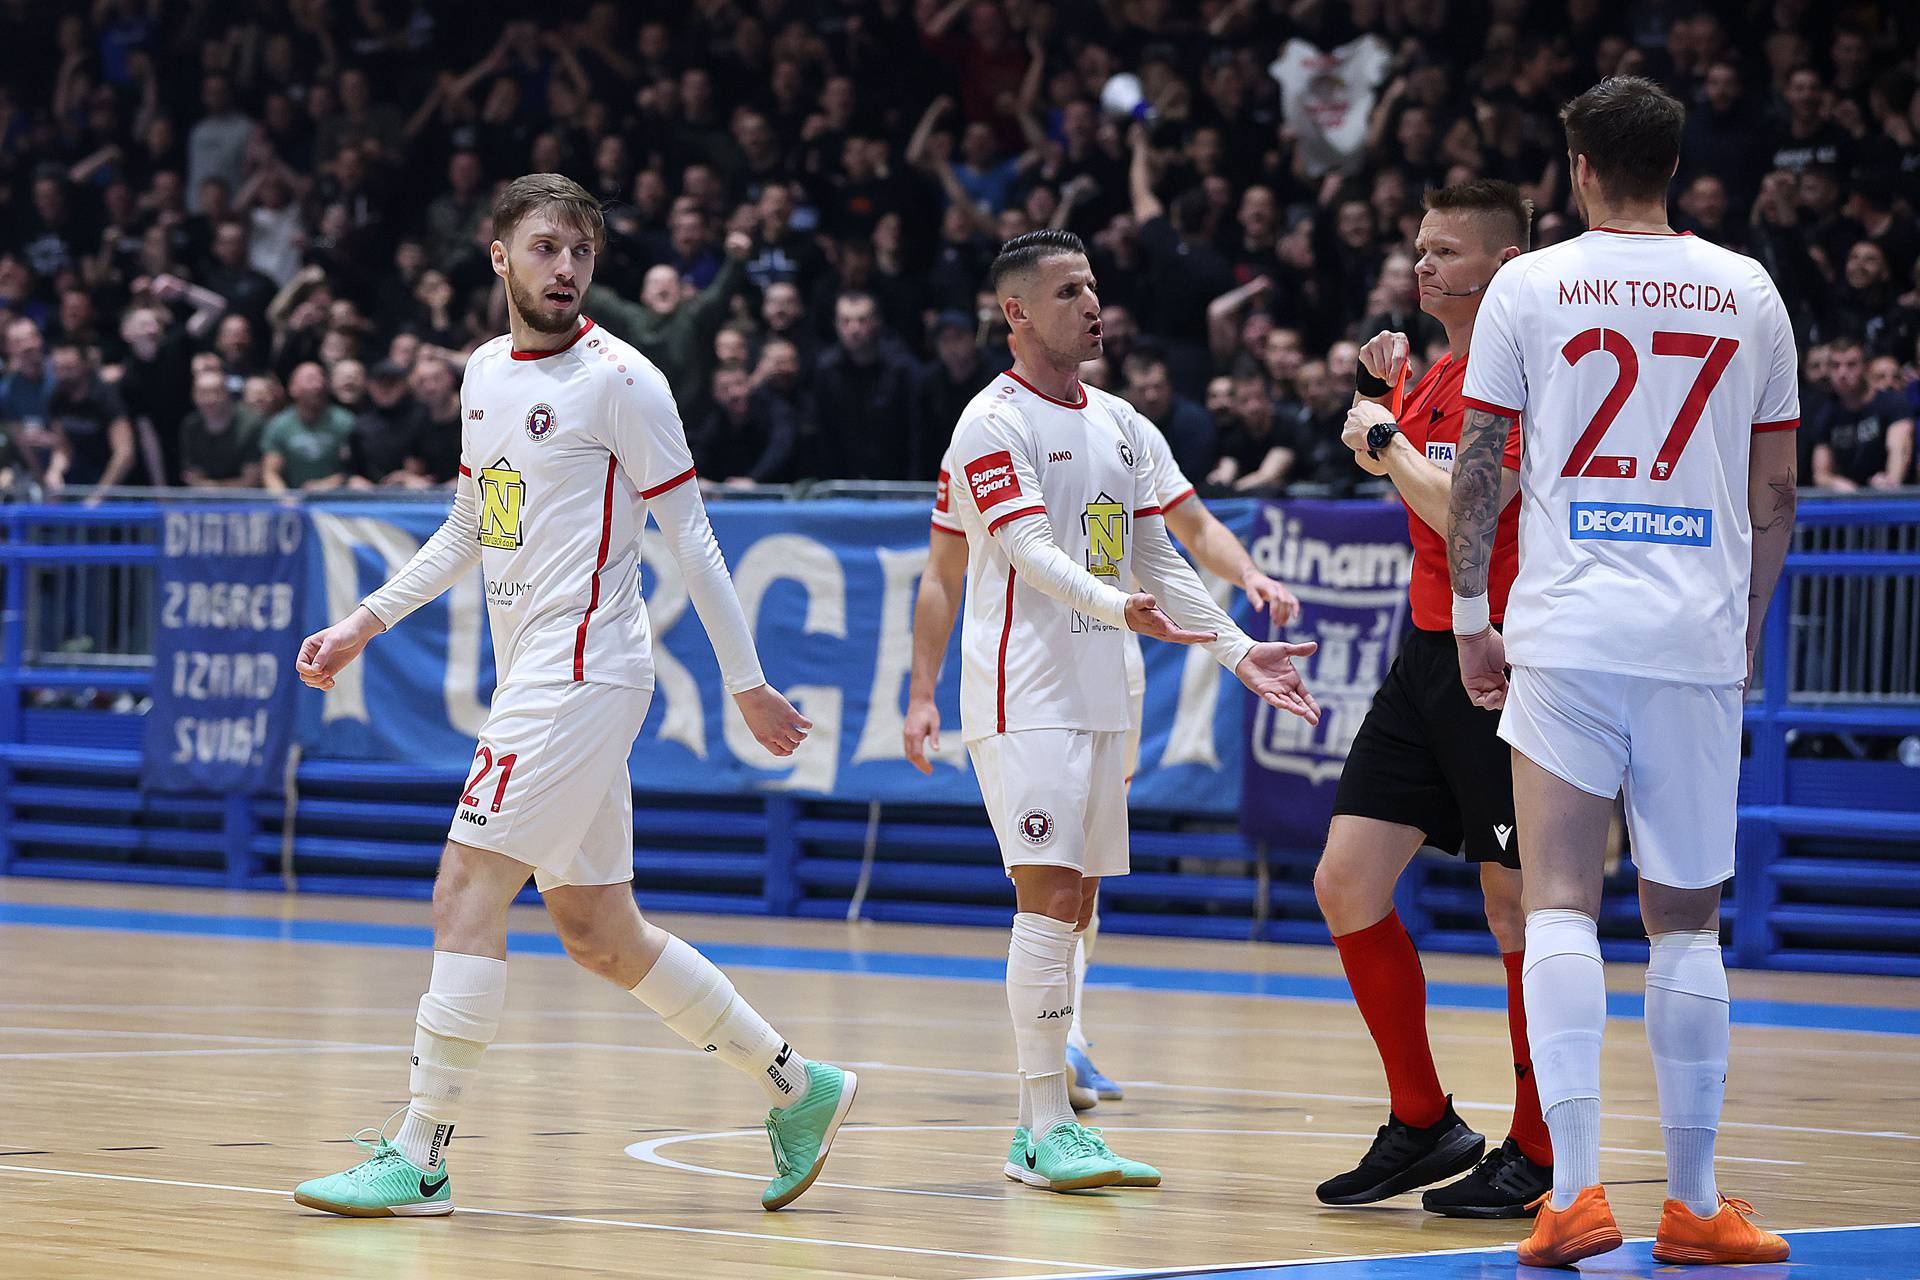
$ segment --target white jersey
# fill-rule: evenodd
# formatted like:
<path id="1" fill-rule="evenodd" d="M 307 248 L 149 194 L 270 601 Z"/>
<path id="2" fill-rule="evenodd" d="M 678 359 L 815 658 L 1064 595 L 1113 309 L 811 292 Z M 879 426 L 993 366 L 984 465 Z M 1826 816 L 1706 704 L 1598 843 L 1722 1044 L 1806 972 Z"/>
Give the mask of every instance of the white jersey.
<path id="1" fill-rule="evenodd" d="M 1077 406 L 1043 396 L 1008 372 L 997 377 L 967 405 L 955 430 L 934 522 L 937 529 L 962 532 L 969 540 L 961 703 L 963 736 L 969 742 L 998 733 L 1050 727 L 1121 732 L 1129 725 L 1122 629 L 1083 613 L 1022 581 L 993 534 L 1019 516 L 1045 513 L 1061 551 L 1095 577 L 1122 591 L 1132 580 L 1133 525 L 1138 518 L 1160 514 L 1142 420 L 1123 399 L 1087 386 Z"/>
<path id="2" fill-rule="evenodd" d="M 1196 496 L 1196 488 L 1179 468 L 1163 433 L 1154 423 L 1135 410 L 1133 420 L 1139 430 L 1147 465 L 1148 481 L 1163 515 Z M 956 467 L 951 443 L 941 459 L 935 503 L 930 516 L 935 532 L 965 537 L 965 531 L 952 505 L 951 477 Z M 1124 633 L 1124 660 L 1129 692 L 1131 732 L 1138 735 L 1140 695 L 1144 687 L 1144 658 L 1140 636 L 1130 630 Z"/>
<path id="3" fill-rule="evenodd" d="M 694 480 L 695 470 L 666 379 L 637 350 L 588 320 L 568 345 L 548 353 L 520 353 L 505 335 L 480 346 L 468 361 L 461 391 L 462 447 L 454 512 L 442 534 L 467 545 L 440 548 L 450 569 L 478 543 L 499 684 L 580 681 L 649 689 L 654 681 L 648 619 L 639 589 L 639 549 L 647 502 Z M 446 587 L 435 564 L 418 576 L 402 574 L 365 602 L 388 626 Z M 429 546 L 418 559 L 432 562 L 436 548 Z"/>
<path id="4" fill-rule="evenodd" d="M 1520 257 L 1494 276 L 1479 312 L 1462 396 L 1469 406 L 1521 417 L 1522 431 L 1519 567 L 1505 617 L 1506 654 L 1515 665 L 1599 670 L 1678 682 L 1733 683 L 1744 677 L 1751 553 L 1748 485 L 1752 434 L 1798 426 L 1797 366 L 1792 329 L 1775 287 L 1756 261 L 1690 236 L 1597 231 Z"/>

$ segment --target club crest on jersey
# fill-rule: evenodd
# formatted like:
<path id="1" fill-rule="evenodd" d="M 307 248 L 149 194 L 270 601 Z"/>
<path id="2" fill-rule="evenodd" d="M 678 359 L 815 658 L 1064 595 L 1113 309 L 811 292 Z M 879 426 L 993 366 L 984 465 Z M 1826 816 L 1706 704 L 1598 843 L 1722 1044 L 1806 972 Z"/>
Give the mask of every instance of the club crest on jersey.
<path id="1" fill-rule="evenodd" d="M 1083 512 L 1083 531 L 1087 538 L 1086 567 L 1089 573 L 1099 578 L 1117 580 L 1120 575 L 1120 564 L 1126 556 L 1126 507 L 1103 492 L 1093 501 L 1088 503 Z"/>
<path id="2" fill-rule="evenodd" d="M 1019 816 L 1018 824 L 1021 838 L 1031 846 L 1042 846 L 1050 842 L 1054 831 L 1054 819 L 1048 811 L 1038 808 L 1033 808 Z"/>
<path id="3" fill-rule="evenodd" d="M 1136 458 L 1129 445 L 1123 440 L 1117 443 L 1119 455 L 1124 465 L 1130 469 L 1135 466 Z"/>
<path id="4" fill-rule="evenodd" d="M 553 407 L 545 403 L 538 403 L 529 410 L 525 424 L 526 435 L 536 443 L 543 441 L 551 435 L 556 425 Z"/>
<path id="5" fill-rule="evenodd" d="M 522 543 L 522 518 L 525 486 L 521 475 L 504 456 L 493 464 L 480 470 L 477 477 L 480 495 L 479 541 L 483 546 L 505 550 L 518 549 Z"/>

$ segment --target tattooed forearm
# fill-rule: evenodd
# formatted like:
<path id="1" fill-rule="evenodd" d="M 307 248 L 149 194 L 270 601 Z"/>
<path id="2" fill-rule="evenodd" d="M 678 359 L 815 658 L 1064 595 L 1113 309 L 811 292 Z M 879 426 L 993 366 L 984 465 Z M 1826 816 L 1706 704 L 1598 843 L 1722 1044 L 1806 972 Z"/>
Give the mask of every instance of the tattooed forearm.
<path id="1" fill-rule="evenodd" d="M 1464 415 L 1451 482 L 1448 537 L 1450 572 L 1454 593 L 1468 597 L 1480 595 L 1487 590 L 1490 562 L 1497 522 L 1501 484 L 1502 457 L 1513 419 L 1481 409 L 1469 408 Z"/>
<path id="2" fill-rule="evenodd" d="M 1763 520 L 1758 509 L 1752 512 L 1754 534 L 1758 535 L 1770 532 L 1784 522 L 1790 528 L 1797 514 L 1797 477 L 1792 467 L 1769 477 L 1766 482 L 1770 495 L 1770 518 Z"/>

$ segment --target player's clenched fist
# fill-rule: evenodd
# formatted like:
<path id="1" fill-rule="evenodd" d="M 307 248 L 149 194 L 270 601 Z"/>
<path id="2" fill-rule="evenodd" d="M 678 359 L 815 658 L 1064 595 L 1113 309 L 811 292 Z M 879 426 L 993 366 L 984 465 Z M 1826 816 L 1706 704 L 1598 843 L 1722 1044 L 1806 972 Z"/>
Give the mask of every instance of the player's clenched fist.
<path id="1" fill-rule="evenodd" d="M 1508 687 L 1503 635 L 1490 627 L 1476 636 L 1456 636 L 1460 660 L 1463 684 L 1473 704 L 1486 709 L 1501 709 L 1504 705 Z"/>
<path id="2" fill-rule="evenodd" d="M 1317 650 L 1316 642 L 1268 642 L 1254 645 L 1235 668 L 1234 673 L 1248 689 L 1276 708 L 1297 716 L 1317 726 L 1321 710 L 1291 661 L 1295 658 L 1309 656 Z"/>
<path id="3" fill-rule="evenodd" d="M 296 663 L 296 673 L 303 683 L 320 690 L 330 690 L 334 686 L 335 676 L 356 658 L 372 637 L 385 630 L 377 617 L 363 605 L 347 617 L 329 627 L 306 638 L 302 643 Z"/>
<path id="4" fill-rule="evenodd" d="M 786 698 L 768 683 L 734 694 L 736 704 L 755 739 L 775 757 L 791 756 L 805 739 L 813 722 L 796 710 Z"/>

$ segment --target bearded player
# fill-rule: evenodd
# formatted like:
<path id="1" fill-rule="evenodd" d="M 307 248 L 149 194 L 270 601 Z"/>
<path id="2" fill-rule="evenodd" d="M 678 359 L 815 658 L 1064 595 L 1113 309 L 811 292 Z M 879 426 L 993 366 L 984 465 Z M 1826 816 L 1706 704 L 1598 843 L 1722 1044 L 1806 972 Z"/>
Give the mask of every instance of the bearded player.
<path id="1" fill-rule="evenodd" d="M 581 186 L 557 174 L 530 174 L 507 185 L 493 206 L 492 269 L 506 284 L 511 332 L 476 349 L 461 389 L 462 451 L 453 513 L 407 565 L 346 618 L 303 642 L 297 671 L 309 686 L 326 690 L 369 641 L 484 566 L 498 682 L 441 859 L 433 899 L 435 950 L 429 989 L 418 1004 L 408 1106 L 394 1141 L 372 1129 L 364 1163 L 297 1188 L 299 1204 L 349 1216 L 429 1216 L 453 1211 L 446 1150 L 500 1022 L 505 993 L 508 907 L 532 876 L 569 956 L 653 1009 L 676 1034 L 745 1074 L 767 1095 L 776 1175 L 761 1197 L 765 1209 L 780 1209 L 811 1186 L 856 1092 L 854 1073 L 800 1057 L 702 954 L 641 917 L 631 888 L 633 844 L 629 756 L 655 685 L 648 619 L 639 591 L 639 535 L 650 512 L 675 556 L 737 709 L 760 744 L 776 756 L 792 755 L 811 725 L 763 677 L 752 637 L 704 509 L 680 419 L 663 375 L 630 345 L 600 329 L 580 312 L 605 235 L 601 206 Z"/>
<path id="2" fill-rule="evenodd" d="M 1525 1000 L 1541 1101 L 1555 1156 L 1553 1187 L 1518 1255 L 1526 1265 L 1569 1265 L 1623 1241 L 1599 1178 L 1600 1064 L 1607 995 L 1597 935 L 1608 826 L 1617 796 L 1623 798 L 1650 951 L 1644 1020 L 1657 1082 L 1669 1186 L 1652 1253 L 1663 1264 L 1783 1261 L 1787 1242 L 1749 1222 L 1750 1206 L 1720 1196 L 1713 1167 L 1729 1055 L 1730 1007 L 1719 934 L 1722 886 L 1733 875 L 1744 684 L 1791 534 L 1796 504 L 1797 364 L 1791 323 L 1771 279 L 1756 261 L 1670 228 L 1665 195 L 1679 160 L 1685 108 L 1648 79 L 1608 77 L 1563 110 L 1573 191 L 1590 231 L 1510 264 L 1488 287 L 1476 327 L 1449 511 L 1453 617 L 1463 684 L 1478 706 L 1504 708 L 1499 733 L 1511 747 L 1516 815 L 1525 863 Z M 1517 417 L 1523 433 L 1519 562 L 1502 633 L 1490 627 L 1489 579 L 1505 443 Z"/>
<path id="3" fill-rule="evenodd" d="M 1017 899 L 1006 976 L 1020 1074 L 1020 1119 L 1004 1167 L 1007 1176 L 1054 1191 L 1159 1180 L 1156 1169 L 1118 1156 L 1073 1117 L 1065 1080 L 1076 936 L 1089 919 L 1099 878 L 1128 872 L 1125 741 L 1129 723 L 1122 637 L 1129 630 L 1180 644 L 1201 644 L 1269 704 L 1317 722 L 1318 710 L 1290 661 L 1315 646 L 1252 642 L 1221 610 L 1168 540 L 1137 416 L 1125 401 L 1079 382 L 1078 367 L 1102 351 L 1099 299 L 1084 245 L 1072 234 L 1049 229 L 1007 241 L 992 267 L 993 286 L 1012 333 L 1015 365 L 981 391 L 963 412 L 953 437 L 952 506 L 968 541 L 962 688 L 962 731 Z M 1126 592 L 1119 585 L 1137 580 L 1152 592 Z"/>

